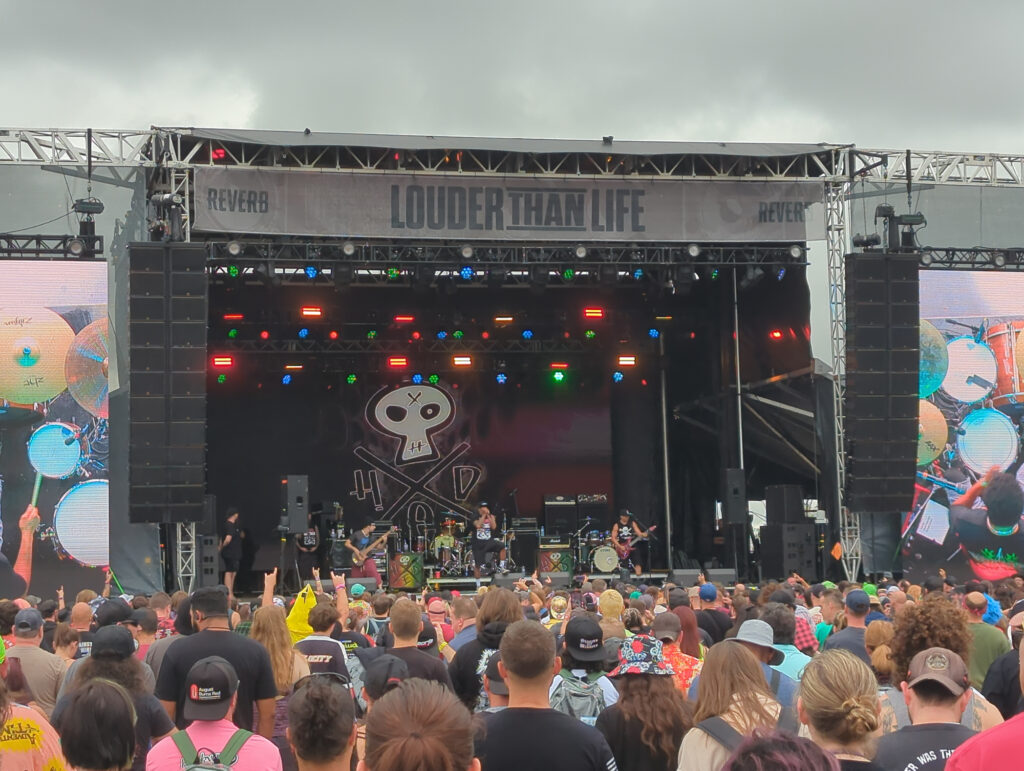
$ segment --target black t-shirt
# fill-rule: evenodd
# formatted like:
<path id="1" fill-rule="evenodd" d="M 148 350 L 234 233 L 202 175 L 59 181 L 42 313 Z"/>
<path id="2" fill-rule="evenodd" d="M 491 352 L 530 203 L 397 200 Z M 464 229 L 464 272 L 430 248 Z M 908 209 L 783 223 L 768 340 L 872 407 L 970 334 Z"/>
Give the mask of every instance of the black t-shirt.
<path id="1" fill-rule="evenodd" d="M 43 626 L 43 637 L 39 647 L 44 650 L 50 653 L 55 653 L 53 646 L 53 638 L 57 624 L 53 621 L 45 620 Z"/>
<path id="2" fill-rule="evenodd" d="M 160 703 L 154 695 L 149 693 L 132 694 L 136 715 L 135 729 L 136 749 L 131 771 L 145 771 L 146 759 L 152 740 L 167 735 L 174 729 L 174 725 Z M 60 717 L 70 702 L 70 695 L 65 695 L 57 703 L 53 711 L 50 723 L 61 732 Z"/>
<path id="3" fill-rule="evenodd" d="M 954 750 L 968 739 L 975 735 L 975 731 L 957 723 L 911 725 L 884 736 L 879 740 L 875 757 L 875 763 L 888 771 L 940 771 L 945 768 L 946 762 Z"/>
<path id="4" fill-rule="evenodd" d="M 341 626 L 336 624 L 334 630 L 331 632 L 330 637 L 342 643 L 347 653 L 351 656 L 358 648 L 369 648 L 373 647 L 365 635 L 354 631 L 341 631 Z"/>
<path id="5" fill-rule="evenodd" d="M 708 633 L 711 638 L 713 643 L 721 642 L 732 625 L 732 621 L 727 613 L 714 609 L 695 611 L 698 627 Z"/>
<path id="6" fill-rule="evenodd" d="M 840 759 L 839 762 L 840 771 L 888 771 L 890 770 L 873 762 L 864 760 Z"/>
<path id="7" fill-rule="evenodd" d="M 616 761 L 619 771 L 674 771 L 677 766 L 677 753 L 685 732 L 683 726 L 679 725 L 673 738 L 675 750 L 669 758 L 661 754 L 655 755 L 642 741 L 643 724 L 636 720 L 627 720 L 616 703 L 599 713 L 596 722 L 596 728 L 602 733 L 608 744 Z"/>
<path id="8" fill-rule="evenodd" d="M 482 756 L 486 758 L 486 771 L 522 771 L 535 768 L 549 768 L 561 771 L 617 771 L 616 761 L 603 735 L 597 729 L 569 716 L 551 709 L 507 708 L 487 721 L 487 734 L 484 740 Z"/>
<path id="9" fill-rule="evenodd" d="M 981 691 L 982 695 L 994 706 L 999 710 L 1005 721 L 1024 711 L 1024 696 L 1022 696 L 1020 675 L 1021 671 L 1018 651 L 1012 649 L 992 663 L 988 670 Z"/>
<path id="10" fill-rule="evenodd" d="M 182 730 L 190 724 L 182 717 L 186 692 L 185 682 L 189 671 L 198 660 L 211 656 L 221 656 L 233 665 L 239 678 L 238 703 L 232 719 L 238 727 L 253 731 L 253 706 L 255 701 L 276 698 L 278 694 L 268 653 L 262 645 L 255 641 L 228 631 L 205 630 L 180 639 L 166 649 L 157 680 L 155 694 L 160 701 L 176 701 L 176 726 Z"/>
<path id="11" fill-rule="evenodd" d="M 318 531 L 314 528 L 310 528 L 304 532 L 295 536 L 296 542 L 305 549 L 310 550 L 316 549 L 319 545 L 319 536 Z"/>
<path id="12" fill-rule="evenodd" d="M 225 537 L 230 536 L 231 540 L 222 550 L 222 556 L 227 559 L 240 560 L 242 553 L 242 548 L 240 530 L 237 522 L 227 522 L 225 526 Z"/>
<path id="13" fill-rule="evenodd" d="M 417 678 L 439 682 L 450 690 L 454 690 L 447 666 L 441 659 L 413 648 L 391 648 L 386 652 L 405 661 L 409 670 L 410 678 Z"/>
<path id="14" fill-rule="evenodd" d="M 311 673 L 328 672 L 334 672 L 349 677 L 349 672 L 345 662 L 344 653 L 344 645 L 334 639 L 320 635 L 315 635 L 305 638 L 296 644 L 295 648 L 305 656 L 309 665 Z"/>
<path id="15" fill-rule="evenodd" d="M 78 650 L 75 656 L 75 659 L 80 659 L 90 655 L 94 633 L 87 631 L 79 631 L 79 637 Z"/>
<path id="16" fill-rule="evenodd" d="M 1011 571 L 1020 567 L 1024 558 L 1024 520 L 1021 521 L 1016 533 L 1006 536 L 997 536 L 990 531 L 987 521 L 988 513 L 986 508 L 970 508 L 962 506 L 952 506 L 950 513 L 952 524 L 962 546 L 966 550 L 971 561 L 979 563 L 995 562 L 1007 565 Z"/>

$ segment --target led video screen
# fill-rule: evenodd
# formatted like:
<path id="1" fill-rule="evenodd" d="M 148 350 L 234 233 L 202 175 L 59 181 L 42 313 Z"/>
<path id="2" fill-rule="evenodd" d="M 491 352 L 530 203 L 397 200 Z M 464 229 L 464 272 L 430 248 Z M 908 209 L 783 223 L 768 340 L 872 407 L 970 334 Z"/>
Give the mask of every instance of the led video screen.
<path id="1" fill-rule="evenodd" d="M 71 594 L 85 587 L 102 588 L 102 568 L 109 565 L 109 363 L 110 335 L 107 310 L 107 265 L 99 262 L 25 261 L 0 261 L 0 597 L 15 597 L 25 593 L 49 597 L 63 584 Z"/>
<path id="2" fill-rule="evenodd" d="M 920 274 L 920 366 L 918 467 L 913 507 L 904 522 L 901 542 L 904 570 L 912 579 L 943 571 L 960 581 L 973 577 L 995 580 L 1014 575 L 1024 564 L 1024 528 L 1021 521 L 1020 487 L 1023 483 L 1020 424 L 1024 409 L 1024 274 L 1013 272 L 928 270 Z M 1005 476 L 996 484 L 995 469 L 1015 477 L 1016 483 Z"/>

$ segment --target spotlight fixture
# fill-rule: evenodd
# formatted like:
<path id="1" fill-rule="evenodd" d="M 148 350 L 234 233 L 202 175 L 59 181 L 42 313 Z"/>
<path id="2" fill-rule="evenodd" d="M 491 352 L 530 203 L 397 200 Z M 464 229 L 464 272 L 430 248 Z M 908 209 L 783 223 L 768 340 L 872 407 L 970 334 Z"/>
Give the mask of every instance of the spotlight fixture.
<path id="1" fill-rule="evenodd" d="M 348 373 L 346 379 L 346 383 L 350 385 L 357 383 L 357 375 L 353 373 Z"/>
<path id="2" fill-rule="evenodd" d="M 74 257 L 81 257 L 85 251 L 85 242 L 80 238 L 72 238 L 67 243 L 67 253 Z"/>
<path id="3" fill-rule="evenodd" d="M 858 234 L 854 234 L 852 241 L 854 247 L 861 248 L 879 246 L 881 243 L 881 236 L 876 233 L 866 235 Z"/>
<path id="4" fill-rule="evenodd" d="M 411 382 L 416 385 L 422 384 L 424 379 L 423 375 L 419 373 L 414 373 L 411 377 Z"/>
<path id="5" fill-rule="evenodd" d="M 474 249 L 471 245 L 467 244 L 461 247 L 460 253 L 463 259 L 471 259 L 474 253 Z"/>
<path id="6" fill-rule="evenodd" d="M 524 340 L 529 340 L 533 339 L 534 335 L 533 331 L 530 329 L 524 329 L 521 334 Z"/>
<path id="7" fill-rule="evenodd" d="M 473 279 L 475 275 L 475 271 L 472 267 L 467 265 L 462 267 L 460 271 L 460 275 L 462 279 L 468 281 Z"/>
<path id="8" fill-rule="evenodd" d="M 320 272 L 317 266 L 313 265 L 308 265 L 304 268 L 304 272 L 307 277 L 312 280 L 316 279 L 319 276 Z"/>
<path id="9" fill-rule="evenodd" d="M 356 251 L 356 245 L 351 241 L 345 241 L 342 246 L 342 252 L 345 256 L 350 257 L 354 255 Z"/>
<path id="10" fill-rule="evenodd" d="M 794 244 L 789 247 L 788 251 L 791 258 L 795 260 L 803 258 L 805 254 L 805 249 L 802 245 L 798 244 Z"/>
<path id="11" fill-rule="evenodd" d="M 458 367 L 471 367 L 473 362 L 472 357 L 467 355 L 457 355 L 453 357 L 452 362 L 453 366 Z"/>
<path id="12" fill-rule="evenodd" d="M 637 363 L 637 359 L 635 355 L 620 355 L 617 359 L 618 366 L 621 368 L 626 367 L 634 367 Z"/>
<path id="13" fill-rule="evenodd" d="M 692 243 L 687 246 L 687 254 L 692 258 L 696 258 L 701 254 L 701 249 L 699 245 L 695 243 Z"/>
<path id="14" fill-rule="evenodd" d="M 575 254 L 578 259 L 584 259 L 587 255 L 587 248 L 583 245 L 578 245 L 575 250 Z"/>
<path id="15" fill-rule="evenodd" d="M 1000 251 L 995 253 L 992 258 L 992 264 L 997 268 L 1001 268 L 1005 267 L 1006 263 L 1006 257 L 1005 253 Z"/>
<path id="16" fill-rule="evenodd" d="M 310 330 L 304 327 L 298 330 L 298 337 L 301 339 L 305 339 L 309 338 Z"/>
<path id="17" fill-rule="evenodd" d="M 921 265 L 925 267 L 929 267 L 933 262 L 933 256 L 929 253 L 926 252 L 921 254 L 920 261 Z"/>
<path id="18" fill-rule="evenodd" d="M 501 372 L 496 375 L 496 382 L 502 385 L 506 384 L 508 380 L 507 373 Z"/>
<path id="19" fill-rule="evenodd" d="M 651 328 L 648 330 L 648 334 L 651 339 L 659 339 L 661 332 L 656 328 Z"/>
<path id="20" fill-rule="evenodd" d="M 237 257 L 241 255 L 244 249 L 243 245 L 238 240 L 234 240 L 227 242 L 226 251 L 233 257 Z"/>
<path id="21" fill-rule="evenodd" d="M 644 272 L 642 268 L 636 268 L 633 272 L 632 276 L 634 280 L 638 281 L 642 280 L 644 276 Z"/>
<path id="22" fill-rule="evenodd" d="M 776 271 L 776 280 L 781 281 L 785 278 L 786 272 L 786 267 L 779 267 Z"/>
<path id="23" fill-rule="evenodd" d="M 283 385 L 287 385 L 291 384 L 292 380 L 292 375 L 288 374 L 286 374 L 282 377 L 281 381 Z"/>

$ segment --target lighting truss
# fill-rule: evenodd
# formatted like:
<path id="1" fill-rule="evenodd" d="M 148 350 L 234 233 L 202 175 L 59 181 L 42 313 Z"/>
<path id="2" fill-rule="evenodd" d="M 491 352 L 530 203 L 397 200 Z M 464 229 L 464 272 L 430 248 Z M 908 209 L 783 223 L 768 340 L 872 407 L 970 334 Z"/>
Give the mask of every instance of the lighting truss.
<path id="1" fill-rule="evenodd" d="M 27 257 L 50 259 L 78 258 L 73 249 L 80 248 L 79 254 L 92 256 L 98 258 L 104 253 L 104 240 L 102 235 L 62 235 L 58 236 L 38 235 L 14 235 L 0 233 L 0 259 L 21 259 Z"/>
<path id="2" fill-rule="evenodd" d="M 920 267 L 928 269 L 961 270 L 1001 270 L 1024 271 L 1024 248 L 1001 249 L 977 247 L 967 248 L 954 248 L 924 247 L 920 249 L 919 261 Z"/>
<path id="3" fill-rule="evenodd" d="M 210 349 L 225 354 L 284 354 L 317 353 L 361 355 L 401 354 L 406 353 L 448 355 L 457 353 L 478 354 L 521 354 L 560 355 L 579 354 L 594 355 L 594 349 L 583 340 L 569 339 L 535 340 L 511 339 L 507 340 L 483 339 L 442 340 L 426 339 L 411 343 L 406 340 L 381 339 L 363 340 L 324 340 L 278 339 L 272 338 L 267 340 L 231 339 L 209 344 Z M 635 346 L 638 350 L 645 345 L 638 342 Z"/>

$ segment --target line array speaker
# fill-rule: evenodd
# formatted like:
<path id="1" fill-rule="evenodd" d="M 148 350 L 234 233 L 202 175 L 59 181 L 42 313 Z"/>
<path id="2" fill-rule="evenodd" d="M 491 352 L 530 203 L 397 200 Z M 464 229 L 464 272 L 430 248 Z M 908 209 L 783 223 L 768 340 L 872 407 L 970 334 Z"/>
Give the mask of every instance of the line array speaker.
<path id="1" fill-rule="evenodd" d="M 746 524 L 748 511 L 748 505 L 746 494 L 744 469 L 727 468 L 722 470 L 722 480 L 721 501 L 723 518 L 727 524 Z"/>
<path id="2" fill-rule="evenodd" d="M 817 575 L 816 562 L 816 544 L 814 524 L 810 522 L 804 524 L 779 524 L 762 526 L 760 530 L 760 548 L 762 568 L 765 579 L 787 577 L 793 570 L 809 580 Z"/>
<path id="3" fill-rule="evenodd" d="M 766 521 L 768 525 L 785 524 L 800 524 L 807 521 L 804 509 L 802 489 L 797 485 L 770 485 L 765 487 L 766 505 Z"/>
<path id="4" fill-rule="evenodd" d="M 846 255 L 846 374 L 845 435 L 849 482 L 847 506 L 857 512 L 895 513 L 909 510 L 912 504 L 919 424 L 919 287 L 917 254 L 867 252 Z"/>
<path id="5" fill-rule="evenodd" d="M 206 253 L 203 246 L 179 243 L 138 243 L 129 245 L 130 446 L 129 465 L 129 518 L 131 522 L 196 522 L 204 519 L 206 406 L 207 282 L 205 271 Z"/>

